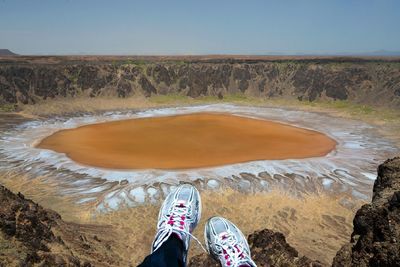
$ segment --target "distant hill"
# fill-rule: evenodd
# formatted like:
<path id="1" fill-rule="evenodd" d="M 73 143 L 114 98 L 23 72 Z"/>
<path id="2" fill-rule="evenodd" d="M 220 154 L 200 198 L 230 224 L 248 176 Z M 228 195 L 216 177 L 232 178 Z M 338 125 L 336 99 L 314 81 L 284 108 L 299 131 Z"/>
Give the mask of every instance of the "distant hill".
<path id="1" fill-rule="evenodd" d="M 346 51 L 328 52 L 270 52 L 270 51 L 263 53 L 264 55 L 273 56 L 315 56 L 330 57 L 328 56 L 335 57 L 339 57 L 343 56 L 350 57 L 372 57 L 370 56 L 378 57 L 382 56 L 383 57 L 395 57 L 400 56 L 400 50 L 376 50 L 374 51 L 370 51 L 350 52 Z"/>
<path id="2" fill-rule="evenodd" d="M 351 56 L 383 56 L 387 57 L 400 56 L 400 51 L 379 50 L 378 50 L 374 51 L 372 51 L 351 53 L 351 52 L 339 53 L 336 55 Z"/>
<path id="3" fill-rule="evenodd" d="M 16 54 L 11 51 L 7 49 L 0 49 L 0 56 L 14 56 L 19 54 Z"/>
<path id="4" fill-rule="evenodd" d="M 395 51 L 381 50 L 377 50 L 379 51 L 375 51 L 364 53 L 360 53 L 361 55 L 372 56 L 400 56 L 400 51 Z"/>

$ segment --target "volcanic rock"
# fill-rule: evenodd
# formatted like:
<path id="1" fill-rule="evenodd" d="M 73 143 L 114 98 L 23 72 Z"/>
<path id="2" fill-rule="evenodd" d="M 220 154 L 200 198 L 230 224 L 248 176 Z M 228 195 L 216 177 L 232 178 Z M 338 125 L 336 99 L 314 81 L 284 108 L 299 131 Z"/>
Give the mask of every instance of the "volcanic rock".
<path id="1" fill-rule="evenodd" d="M 336 267 L 343 266 L 400 266 L 400 157 L 388 160 L 378 167 L 378 177 L 374 185 L 372 203 L 362 206 L 356 214 L 353 222 L 354 228 L 350 242 L 341 248 L 334 259 L 332 266 Z"/>
<path id="2" fill-rule="evenodd" d="M 8 103 L 19 104 L 33 104 L 41 100 L 58 97 L 68 97 L 85 96 L 96 97 L 101 96 L 128 97 L 139 94 L 148 97 L 153 95 L 178 94 L 191 97 L 212 96 L 218 98 L 225 95 L 234 94 L 265 98 L 279 97 L 304 101 L 327 100 L 345 100 L 362 104 L 400 108 L 400 60 L 350 58 L 278 59 L 259 58 L 243 60 L 236 58 L 196 59 L 184 58 L 180 61 L 154 57 L 149 57 L 144 60 L 133 60 L 122 57 L 109 58 L 105 57 L 28 57 L 20 56 L 0 58 L 0 104 Z"/>
<path id="3" fill-rule="evenodd" d="M 15 194 L 0 184 L 0 266 L 87 266 L 102 266 L 119 265 L 123 262 L 117 253 L 114 252 L 112 248 L 114 244 L 112 240 L 113 233 L 111 228 L 107 226 L 83 225 L 64 222 L 59 214 L 53 211 L 45 209 L 32 201 L 27 199 L 21 193 Z M 109 236 L 109 239 L 99 238 L 99 233 L 108 233 L 101 236 Z"/>

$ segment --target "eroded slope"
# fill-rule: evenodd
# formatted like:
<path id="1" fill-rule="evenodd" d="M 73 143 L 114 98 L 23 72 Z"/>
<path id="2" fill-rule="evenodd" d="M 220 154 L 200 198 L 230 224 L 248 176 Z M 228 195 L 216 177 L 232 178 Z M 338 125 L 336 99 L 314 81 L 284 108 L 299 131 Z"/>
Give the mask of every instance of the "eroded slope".
<path id="1" fill-rule="evenodd" d="M 0 103 L 35 103 L 43 99 L 72 96 L 112 96 L 124 98 L 135 95 L 148 96 L 155 95 L 178 94 L 192 97 L 209 96 L 217 96 L 221 98 L 226 94 L 239 93 L 257 97 L 298 99 L 304 101 L 312 101 L 319 99 L 347 100 L 358 103 L 400 108 L 400 60 L 339 58 L 312 59 L 292 58 L 271 59 L 255 58 L 219 58 L 215 59 L 175 58 L 166 59 L 150 57 L 142 58 L 120 57 L 116 58 L 98 57 L 91 58 L 47 57 L 27 58 L 19 57 L 0 60 Z"/>

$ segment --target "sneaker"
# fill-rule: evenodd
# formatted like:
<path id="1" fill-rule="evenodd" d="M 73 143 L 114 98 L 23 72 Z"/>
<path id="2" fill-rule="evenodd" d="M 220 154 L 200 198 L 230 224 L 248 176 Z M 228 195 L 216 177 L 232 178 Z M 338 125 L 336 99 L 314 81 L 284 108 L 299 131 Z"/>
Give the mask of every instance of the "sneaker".
<path id="1" fill-rule="evenodd" d="M 159 215 L 156 235 L 152 245 L 152 252 L 157 250 L 173 234 L 182 240 L 185 248 L 185 263 L 189 246 L 191 234 L 194 229 L 197 225 L 200 219 L 201 213 L 201 201 L 199 192 L 195 187 L 189 184 L 184 184 L 179 186 L 166 197 L 160 210 Z"/>
<path id="2" fill-rule="evenodd" d="M 242 232 L 231 222 L 221 217 L 212 217 L 207 221 L 204 234 L 205 236 L 206 248 L 209 254 L 215 259 L 220 261 L 221 266 L 228 267 L 257 267 L 251 257 L 249 246 Z"/>

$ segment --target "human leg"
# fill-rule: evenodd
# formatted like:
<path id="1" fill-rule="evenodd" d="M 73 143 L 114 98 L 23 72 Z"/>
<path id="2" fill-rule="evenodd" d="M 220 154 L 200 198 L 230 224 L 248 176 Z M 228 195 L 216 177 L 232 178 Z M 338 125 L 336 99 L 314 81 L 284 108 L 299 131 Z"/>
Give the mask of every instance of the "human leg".
<path id="1" fill-rule="evenodd" d="M 200 195 L 197 189 L 190 184 L 184 184 L 177 187 L 174 191 L 170 193 L 164 201 L 159 213 L 156 235 L 152 245 L 152 252 L 139 267 L 151 266 L 164 267 L 186 266 L 187 254 L 191 237 L 191 233 L 197 225 L 200 219 L 201 213 L 201 202 Z"/>

